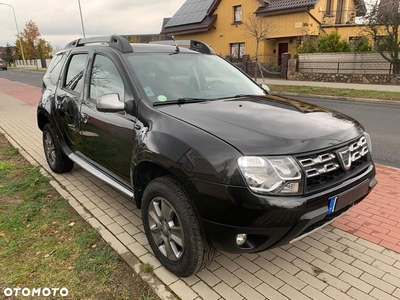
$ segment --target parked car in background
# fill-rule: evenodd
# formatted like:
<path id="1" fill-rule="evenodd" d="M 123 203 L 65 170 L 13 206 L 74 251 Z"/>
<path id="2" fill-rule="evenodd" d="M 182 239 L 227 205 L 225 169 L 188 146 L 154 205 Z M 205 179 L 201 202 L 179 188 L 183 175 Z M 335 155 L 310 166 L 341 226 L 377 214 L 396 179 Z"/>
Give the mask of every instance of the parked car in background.
<path id="1" fill-rule="evenodd" d="M 0 69 L 5 70 L 7 70 L 7 62 L 3 61 L 5 60 L 0 60 Z"/>
<path id="2" fill-rule="evenodd" d="M 233 253 L 256 253 L 291 242 L 328 223 L 365 198 L 376 185 L 375 168 L 371 155 L 371 140 L 361 124 L 341 113 L 314 105 L 270 94 L 265 86 L 261 86 L 240 70 L 219 56 L 206 44 L 190 40 L 189 49 L 177 45 L 131 43 L 119 36 L 75 40 L 55 55 L 43 79 L 43 94 L 37 110 L 37 123 L 43 134 L 43 147 L 48 164 L 55 173 L 70 172 L 75 163 L 130 197 L 142 211 L 143 226 L 150 245 L 155 255 L 167 269 L 179 276 L 189 276 L 203 269 L 212 261 L 217 249 Z"/>

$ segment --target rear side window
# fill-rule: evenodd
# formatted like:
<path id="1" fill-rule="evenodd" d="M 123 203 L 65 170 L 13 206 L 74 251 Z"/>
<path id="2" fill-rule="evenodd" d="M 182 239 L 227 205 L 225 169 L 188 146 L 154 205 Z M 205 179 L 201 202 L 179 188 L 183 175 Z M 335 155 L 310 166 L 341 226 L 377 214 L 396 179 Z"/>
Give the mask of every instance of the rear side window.
<path id="1" fill-rule="evenodd" d="M 83 77 L 85 64 L 87 60 L 88 54 L 76 54 L 74 55 L 73 55 L 68 66 L 64 88 L 66 88 L 75 92 L 79 94 L 81 94 L 83 87 L 83 83 L 84 79 Z"/>
<path id="2" fill-rule="evenodd" d="M 61 53 L 57 55 L 52 59 L 48 71 L 49 69 L 49 76 L 50 80 L 53 85 L 56 85 L 57 82 L 62 68 L 65 62 L 67 56 L 66 54 L 68 53 Z"/>

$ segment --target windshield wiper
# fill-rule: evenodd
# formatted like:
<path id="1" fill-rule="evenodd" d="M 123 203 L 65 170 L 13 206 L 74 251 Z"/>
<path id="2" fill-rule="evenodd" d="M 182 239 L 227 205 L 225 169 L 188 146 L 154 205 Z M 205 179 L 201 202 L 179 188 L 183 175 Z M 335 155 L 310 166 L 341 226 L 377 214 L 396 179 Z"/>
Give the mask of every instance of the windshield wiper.
<path id="1" fill-rule="evenodd" d="M 239 95 L 235 95 L 235 96 L 231 98 L 245 98 L 243 97 L 253 98 L 262 97 L 266 95 L 262 95 L 246 94 L 237 94 Z"/>
<path id="2" fill-rule="evenodd" d="M 153 106 L 167 105 L 170 104 L 181 104 L 190 103 L 205 102 L 211 99 L 198 98 L 184 97 L 185 98 L 180 98 L 176 100 L 170 100 L 163 102 L 157 102 L 153 103 Z"/>

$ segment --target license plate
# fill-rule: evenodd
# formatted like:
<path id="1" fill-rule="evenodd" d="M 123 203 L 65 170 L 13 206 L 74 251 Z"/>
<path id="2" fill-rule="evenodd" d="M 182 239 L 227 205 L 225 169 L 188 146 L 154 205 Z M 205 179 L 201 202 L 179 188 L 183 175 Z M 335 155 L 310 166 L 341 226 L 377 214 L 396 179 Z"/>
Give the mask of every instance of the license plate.
<path id="1" fill-rule="evenodd" d="M 333 197 L 329 199 L 328 211 L 328 215 L 332 214 L 335 210 L 336 205 L 338 197 L 336 196 L 337 197 Z"/>

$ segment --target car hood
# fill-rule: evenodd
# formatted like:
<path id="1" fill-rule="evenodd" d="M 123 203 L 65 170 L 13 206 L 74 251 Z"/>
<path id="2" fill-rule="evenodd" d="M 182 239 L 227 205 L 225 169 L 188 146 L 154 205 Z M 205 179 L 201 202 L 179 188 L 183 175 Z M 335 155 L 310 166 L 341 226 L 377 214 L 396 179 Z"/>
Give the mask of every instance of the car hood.
<path id="1" fill-rule="evenodd" d="M 295 154 L 328 147 L 345 142 L 360 135 L 363 131 L 362 126 L 356 121 L 338 112 L 307 103 L 273 95 L 255 97 L 244 97 L 239 99 L 217 100 L 197 103 L 177 104 L 158 106 L 157 109 L 169 115 L 199 128 L 221 139 L 230 144 L 245 155 L 270 155 Z"/>

